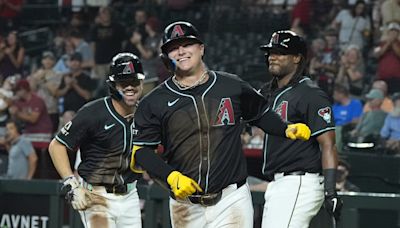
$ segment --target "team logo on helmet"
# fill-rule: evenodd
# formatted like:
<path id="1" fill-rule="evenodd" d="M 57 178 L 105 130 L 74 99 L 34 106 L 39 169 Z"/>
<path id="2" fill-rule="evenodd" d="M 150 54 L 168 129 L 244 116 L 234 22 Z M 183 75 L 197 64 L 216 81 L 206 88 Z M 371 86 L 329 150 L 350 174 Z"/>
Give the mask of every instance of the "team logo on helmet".
<path id="1" fill-rule="evenodd" d="M 318 115 L 322 117 L 325 122 L 330 123 L 331 123 L 331 111 L 330 107 L 324 107 L 326 108 L 322 108 L 318 110 Z"/>
<path id="2" fill-rule="evenodd" d="M 273 44 L 278 44 L 279 42 L 279 33 L 274 33 L 271 38 L 271 39 L 270 43 Z"/>
<path id="3" fill-rule="evenodd" d="M 125 63 L 125 66 L 122 72 L 124 74 L 130 74 L 135 73 L 135 70 L 132 62 L 128 62 L 130 63 Z"/>
<path id="4" fill-rule="evenodd" d="M 217 115 L 217 119 L 214 125 L 214 126 L 233 125 L 235 124 L 233 106 L 230 98 L 222 98 L 220 103 Z"/>
<path id="5" fill-rule="evenodd" d="M 179 37 L 184 35 L 184 34 L 183 30 L 179 24 L 177 25 L 175 25 L 171 33 L 171 37 L 169 38 Z"/>

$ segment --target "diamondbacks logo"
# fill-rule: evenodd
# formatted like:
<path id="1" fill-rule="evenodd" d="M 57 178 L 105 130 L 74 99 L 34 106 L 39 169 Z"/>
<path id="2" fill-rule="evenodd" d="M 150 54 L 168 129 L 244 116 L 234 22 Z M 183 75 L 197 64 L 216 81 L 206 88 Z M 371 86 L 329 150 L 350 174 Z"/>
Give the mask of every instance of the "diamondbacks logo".
<path id="1" fill-rule="evenodd" d="M 279 33 L 274 33 L 272 37 L 271 36 L 271 40 L 270 43 L 274 44 L 278 44 L 279 40 Z"/>
<path id="2" fill-rule="evenodd" d="M 215 123 L 214 126 L 233 125 L 235 124 L 233 106 L 230 98 L 222 98 L 218 109 L 217 118 Z"/>
<path id="3" fill-rule="evenodd" d="M 277 107 L 275 110 L 276 113 L 280 116 L 283 121 L 287 121 L 288 106 L 288 102 L 286 101 L 282 101 Z"/>
<path id="4" fill-rule="evenodd" d="M 325 122 L 330 123 L 331 123 L 331 111 L 330 107 L 324 107 L 326 108 L 322 108 L 318 110 L 318 115 L 322 117 Z"/>
<path id="5" fill-rule="evenodd" d="M 175 25 L 171 34 L 171 37 L 169 38 L 179 37 L 184 35 L 184 33 L 180 25 Z"/>
<path id="6" fill-rule="evenodd" d="M 124 68 L 122 73 L 125 74 L 131 74 L 135 72 L 134 67 L 132 62 L 128 62 L 130 63 L 126 64 Z"/>

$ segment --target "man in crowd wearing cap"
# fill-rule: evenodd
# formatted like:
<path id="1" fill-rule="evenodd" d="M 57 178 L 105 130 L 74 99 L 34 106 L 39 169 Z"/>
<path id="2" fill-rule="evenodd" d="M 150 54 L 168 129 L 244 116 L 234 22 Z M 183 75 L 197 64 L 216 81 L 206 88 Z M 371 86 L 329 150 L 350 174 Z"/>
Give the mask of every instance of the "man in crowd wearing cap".
<path id="1" fill-rule="evenodd" d="M 387 31 L 383 33 L 380 44 L 374 49 L 374 53 L 378 60 L 377 78 L 386 81 L 389 87 L 388 91 L 389 95 L 400 91 L 400 46 L 400 25 L 396 22 L 391 22 L 387 27 Z"/>
<path id="2" fill-rule="evenodd" d="M 240 138 L 243 128 L 244 122 L 252 122 L 268 133 L 294 139 L 308 139 L 309 128 L 303 124 L 286 124 L 275 113 L 268 110 L 266 100 L 255 89 L 235 75 L 208 69 L 203 61 L 206 46 L 199 37 L 197 29 L 191 23 L 179 21 L 168 25 L 164 31 L 163 42 L 161 48 L 163 61 L 173 75 L 147 95 L 139 104 L 135 117 L 135 124 L 139 133 L 134 139 L 134 146 L 132 154 L 131 169 L 135 172 L 140 172 L 140 167 L 169 185 L 171 189 L 170 208 L 172 227 L 237 227 L 248 228 L 253 227 L 253 210 L 251 196 L 246 180 L 247 170 Z M 160 143 L 164 149 L 162 156 L 167 162 L 161 159 L 154 151 Z"/>
<path id="3" fill-rule="evenodd" d="M 393 152 L 399 154 L 400 148 L 400 93 L 396 93 L 392 96 L 392 100 L 394 104 L 394 108 L 393 111 L 388 114 L 386 118 L 383 126 L 380 132 L 381 137 L 385 140 L 385 147 L 391 152 Z"/>
<path id="4" fill-rule="evenodd" d="M 393 111 L 393 104 L 392 100 L 388 95 L 388 86 L 386 82 L 382 80 L 377 80 L 373 82 L 371 89 L 376 89 L 381 90 L 384 96 L 384 99 L 380 108 L 387 113 L 389 113 Z M 371 111 L 371 108 L 368 102 L 364 105 L 363 110 L 363 112 L 366 112 Z"/>
<path id="5" fill-rule="evenodd" d="M 139 199 L 136 187 L 136 182 L 141 176 L 130 171 L 129 163 L 132 146 L 132 138 L 137 132 L 133 120 L 138 100 L 142 95 L 144 75 L 142 65 L 138 57 L 130 53 L 120 53 L 113 57 L 107 83 L 111 95 L 97 99 L 83 106 L 70 121 L 65 124 L 50 144 L 49 151 L 55 167 L 63 179 L 63 185 L 68 190 L 67 197 L 74 209 L 79 211 L 85 228 L 124 228 L 128 227 L 141 228 L 141 219 Z M 82 160 L 78 167 L 78 172 L 83 181 L 80 181 L 74 176 L 68 156 L 67 151 L 76 152 L 79 148 Z"/>
<path id="6" fill-rule="evenodd" d="M 319 211 L 323 203 L 334 222 L 339 219 L 342 203 L 335 190 L 337 161 L 337 153 L 335 143 L 335 125 L 332 113 L 332 106 L 329 96 L 304 75 L 307 59 L 307 48 L 305 40 L 300 36 L 289 30 L 274 32 L 268 44 L 261 46 L 261 49 L 264 53 L 269 72 L 274 77 L 261 91 L 269 100 L 271 110 L 276 111 L 285 122 L 299 122 L 307 124 L 311 130 L 311 138 L 307 141 L 298 140 L 294 141 L 281 137 L 274 136 L 267 133 L 265 137 L 264 150 L 264 162 L 262 172 L 269 183 L 265 195 L 265 202 L 262 223 L 262 228 L 308 227 L 311 220 Z"/>
<path id="7" fill-rule="evenodd" d="M 366 96 L 367 102 L 371 110 L 363 113 L 355 128 L 351 133 L 351 136 L 359 138 L 359 136 L 361 141 L 366 140 L 366 137 L 370 137 L 379 136 L 380 132 L 385 120 L 387 113 L 380 108 L 382 104 L 384 99 L 384 95 L 382 91 L 378 89 L 371 89 Z"/>
<path id="8" fill-rule="evenodd" d="M 52 133 L 54 133 L 58 130 L 59 119 L 58 102 L 57 91 L 61 81 L 61 75 L 56 73 L 53 69 L 55 62 L 55 57 L 52 52 L 48 51 L 44 51 L 42 55 L 42 60 L 41 62 L 42 66 L 27 78 L 33 91 L 35 91 L 39 97 L 40 97 L 45 101 L 48 113 L 51 119 L 53 127 Z"/>
<path id="9" fill-rule="evenodd" d="M 78 52 L 76 52 L 71 55 L 68 63 L 70 69 L 70 73 L 63 75 L 63 78 L 57 91 L 57 96 L 62 97 L 63 101 L 62 109 L 63 113 L 66 111 L 72 111 L 76 112 L 86 103 L 92 98 L 92 92 L 96 87 L 96 82 L 90 78 L 90 76 L 83 70 L 82 65 L 82 55 Z"/>
<path id="10" fill-rule="evenodd" d="M 51 171 L 55 170 L 49 161 L 49 157 L 47 152 L 47 148 L 51 139 L 52 133 L 52 123 L 48 114 L 46 105 L 42 98 L 41 98 L 34 92 L 31 89 L 28 81 L 23 79 L 17 82 L 14 90 L 15 94 L 15 99 L 9 109 L 10 114 L 13 119 L 17 121 L 20 121 L 25 125 L 23 134 L 26 139 L 31 142 L 38 156 L 38 169 L 35 175 L 38 178 L 57 178 L 57 174 Z"/>

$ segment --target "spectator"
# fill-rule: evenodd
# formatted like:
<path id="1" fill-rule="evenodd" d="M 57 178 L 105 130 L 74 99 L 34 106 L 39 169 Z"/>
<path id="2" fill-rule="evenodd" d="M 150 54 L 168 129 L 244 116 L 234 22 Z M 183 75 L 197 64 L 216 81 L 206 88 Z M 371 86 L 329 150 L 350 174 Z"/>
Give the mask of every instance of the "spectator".
<path id="1" fill-rule="evenodd" d="M 57 97 L 63 97 L 63 112 L 68 111 L 73 111 L 77 112 L 80 108 L 92 98 L 92 92 L 96 85 L 87 73 L 84 72 L 81 65 L 82 61 L 82 55 L 76 51 L 75 53 L 71 55 L 69 62 L 70 73 L 63 75 L 60 86 L 57 91 Z"/>
<path id="2" fill-rule="evenodd" d="M 23 6 L 24 2 L 23 0 L 1 0 L 0 3 L 0 33 L 13 29 L 16 29 L 19 25 L 19 16 Z"/>
<path id="3" fill-rule="evenodd" d="M 50 160 L 47 150 L 52 134 L 52 125 L 44 100 L 31 90 L 29 82 L 23 79 L 18 81 L 14 89 L 15 95 L 15 99 L 12 106 L 9 109 L 10 114 L 13 119 L 24 123 L 25 127 L 23 135 L 27 140 L 31 142 L 38 156 L 38 162 L 40 169 L 35 173 L 35 177 L 40 178 L 57 178 L 55 170 Z"/>
<path id="4" fill-rule="evenodd" d="M 24 61 L 25 55 L 25 50 L 22 46 L 18 39 L 18 35 L 17 31 L 11 31 L 8 35 L 5 43 L 0 43 L 0 74 L 4 80 L 6 77 L 17 74 L 22 74 L 22 69 Z"/>
<path id="5" fill-rule="evenodd" d="M 71 31 L 70 36 L 70 40 L 74 48 L 74 52 L 79 52 L 82 56 L 82 68 L 87 69 L 89 72 L 94 65 L 94 62 L 93 51 L 90 46 L 83 38 L 83 36 L 82 31 L 80 31 L 76 29 L 75 29 Z"/>
<path id="6" fill-rule="evenodd" d="M 356 124 L 362 113 L 362 104 L 360 100 L 351 98 L 348 90 L 346 86 L 341 85 L 337 84 L 339 85 L 335 85 L 334 90 L 333 96 L 335 104 L 332 106 L 334 119 L 336 124 L 335 132 L 336 136 L 336 143 L 338 151 L 342 151 L 343 144 L 344 134 Z"/>
<path id="7" fill-rule="evenodd" d="M 132 31 L 137 31 L 142 37 L 142 39 L 146 39 L 147 38 L 147 34 L 145 29 L 145 25 L 148 18 L 148 14 L 146 10 L 142 8 L 137 8 L 134 14 L 134 18 L 133 25 L 132 23 L 129 27 L 129 29 L 127 32 L 128 34 L 134 32 Z"/>
<path id="8" fill-rule="evenodd" d="M 6 136 L 3 140 L 2 138 L 0 143 L 5 145 L 8 151 L 8 167 L 6 177 L 12 179 L 24 179 L 28 180 L 32 179 L 36 170 L 38 158 L 34 149 L 30 141 L 26 140 L 22 135 L 22 126 L 18 123 L 14 121 L 8 121 L 6 125 L 7 131 Z"/>
<path id="9" fill-rule="evenodd" d="M 380 108 L 382 110 L 387 113 L 389 113 L 393 111 L 393 104 L 392 100 L 388 97 L 388 87 L 385 81 L 381 80 L 376 80 L 378 81 L 374 81 L 372 85 L 372 89 L 376 89 L 380 90 L 383 94 L 384 95 L 384 99 Z M 370 104 L 367 102 L 364 106 L 363 111 L 364 113 L 370 111 L 371 109 Z"/>
<path id="10" fill-rule="evenodd" d="M 336 181 L 336 189 L 337 191 L 346 192 L 350 192 L 348 191 L 354 192 L 358 192 L 360 191 L 359 187 L 358 187 L 350 182 L 347 178 L 349 175 L 351 167 L 349 163 L 348 163 L 344 160 L 340 159 L 338 163 Z"/>
<path id="11" fill-rule="evenodd" d="M 42 53 L 42 67 L 35 72 L 27 78 L 33 91 L 35 91 L 39 97 L 41 97 L 45 102 L 47 109 L 49 115 L 53 126 L 52 133 L 56 132 L 58 127 L 59 121 L 58 103 L 57 90 L 60 84 L 61 80 L 61 75 L 57 74 L 53 69 L 55 62 L 55 57 L 52 52 L 46 51 Z"/>
<path id="12" fill-rule="evenodd" d="M 346 50 L 341 57 L 341 61 L 340 66 L 335 82 L 336 84 L 340 84 L 348 86 L 350 94 L 356 97 L 360 97 L 363 91 L 365 84 L 364 85 L 365 75 L 365 67 L 361 52 L 359 48 L 354 45 L 349 45 Z"/>
<path id="13" fill-rule="evenodd" d="M 349 45 L 353 44 L 363 49 L 365 45 L 365 40 L 369 35 L 371 28 L 369 16 L 367 14 L 366 3 L 362 0 L 358 0 L 355 5 L 351 7 L 351 10 L 344 9 L 340 11 L 334 20 L 332 24 L 333 27 L 339 30 L 339 39 L 342 49 L 344 49 Z"/>
<path id="14" fill-rule="evenodd" d="M 400 0 L 386 0 L 382 3 L 381 7 L 382 23 L 383 27 L 387 25 L 391 22 L 395 21 L 400 22 Z"/>
<path id="15" fill-rule="evenodd" d="M 379 58 L 377 73 L 377 77 L 382 80 L 386 81 L 389 86 L 388 93 L 391 94 L 400 91 L 400 44 L 400 25 L 395 22 L 391 22 L 387 27 L 388 32 L 384 35 L 381 42 L 378 47 L 375 48 L 374 51 L 375 56 Z"/>
<path id="16" fill-rule="evenodd" d="M 371 137 L 370 139 L 376 139 L 379 134 L 382 127 L 384 123 L 387 113 L 380 109 L 384 99 L 384 95 L 381 90 L 377 89 L 371 89 L 367 95 L 366 93 L 366 98 L 368 99 L 367 103 L 371 109 L 371 111 L 362 114 L 360 120 L 355 128 L 351 133 L 352 136 L 361 139 L 356 142 L 364 142 L 367 137 Z"/>
<path id="17" fill-rule="evenodd" d="M 385 140 L 385 144 L 384 144 L 387 149 L 391 151 L 398 151 L 395 153 L 399 153 L 400 149 L 400 93 L 395 93 L 397 94 L 394 94 L 392 99 L 394 104 L 394 109 L 386 118 L 383 126 L 380 132 L 381 137 Z"/>
<path id="18" fill-rule="evenodd" d="M 112 20 L 111 9 L 108 7 L 100 7 L 97 16 L 95 20 L 95 24 L 91 31 L 90 40 L 94 55 L 95 64 L 92 76 L 97 79 L 100 79 L 100 83 L 99 86 L 103 87 L 106 77 L 108 73 L 110 61 L 114 55 L 121 51 L 122 47 L 122 42 L 125 38 L 125 31 L 123 27 L 118 23 Z"/>
<path id="19" fill-rule="evenodd" d="M 68 65 L 69 59 L 69 58 L 74 52 L 74 47 L 72 43 L 69 39 L 65 39 L 62 41 L 63 45 L 63 53 L 59 59 L 57 61 L 54 67 L 53 68 L 54 71 L 61 74 L 66 74 L 70 73 L 70 70 Z"/>

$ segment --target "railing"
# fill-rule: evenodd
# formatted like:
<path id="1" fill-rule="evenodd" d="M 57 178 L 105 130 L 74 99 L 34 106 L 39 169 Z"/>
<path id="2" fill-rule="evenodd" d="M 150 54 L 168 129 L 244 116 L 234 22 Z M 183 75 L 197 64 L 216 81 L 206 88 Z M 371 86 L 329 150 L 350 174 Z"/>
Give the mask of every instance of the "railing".
<path id="1" fill-rule="evenodd" d="M 60 185 L 58 181 L 44 180 L 23 181 L 7 180 L 0 180 L 0 227 L 14 227 L 15 223 L 35 224 L 39 227 L 62 227 L 62 225 L 67 225 L 71 228 L 81 228 L 82 225 L 78 214 L 65 204 L 60 191 Z M 365 228 L 376 227 L 395 228 L 399 228 L 400 194 L 374 193 L 341 193 L 344 202 L 344 206 L 342 212 L 342 218 L 337 228 L 356 228 L 360 227 Z M 157 185 L 149 186 L 138 186 L 139 197 L 146 200 L 144 211 L 143 224 L 143 228 L 150 228 L 161 227 L 166 228 L 170 227 L 169 209 L 168 202 L 168 192 Z M 322 209 L 312 222 L 310 228 L 331 228 L 331 219 Z M 252 192 L 254 207 L 260 209 L 264 203 L 264 192 Z"/>

